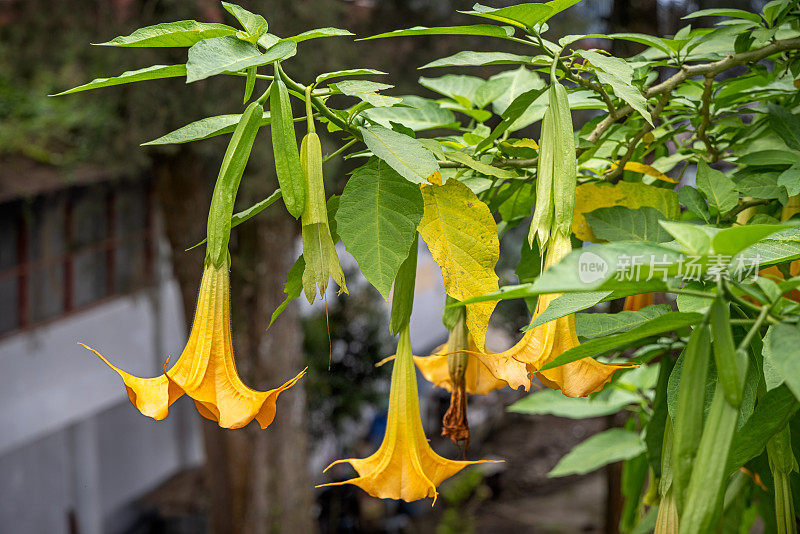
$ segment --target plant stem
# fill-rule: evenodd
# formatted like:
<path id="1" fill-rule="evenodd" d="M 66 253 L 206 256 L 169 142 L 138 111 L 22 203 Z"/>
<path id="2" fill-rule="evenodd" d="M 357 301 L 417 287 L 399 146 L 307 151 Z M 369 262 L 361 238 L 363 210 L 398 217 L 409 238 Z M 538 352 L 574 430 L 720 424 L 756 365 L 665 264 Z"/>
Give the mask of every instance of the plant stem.
<path id="1" fill-rule="evenodd" d="M 340 154 L 357 142 L 357 139 L 352 139 L 346 143 L 329 155 L 324 157 L 322 161 L 324 165 L 327 162 Z"/>

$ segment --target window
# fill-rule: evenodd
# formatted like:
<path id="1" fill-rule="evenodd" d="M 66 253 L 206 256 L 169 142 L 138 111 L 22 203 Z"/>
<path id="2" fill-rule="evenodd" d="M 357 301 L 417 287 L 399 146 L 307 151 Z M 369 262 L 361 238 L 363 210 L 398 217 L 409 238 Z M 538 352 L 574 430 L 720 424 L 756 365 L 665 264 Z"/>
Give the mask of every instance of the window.
<path id="1" fill-rule="evenodd" d="M 0 335 L 27 328 L 81 309 L 110 297 L 133 292 L 148 284 L 152 268 L 152 201 L 148 181 L 138 181 L 76 187 L 24 200 L 16 200 L 0 204 Z"/>

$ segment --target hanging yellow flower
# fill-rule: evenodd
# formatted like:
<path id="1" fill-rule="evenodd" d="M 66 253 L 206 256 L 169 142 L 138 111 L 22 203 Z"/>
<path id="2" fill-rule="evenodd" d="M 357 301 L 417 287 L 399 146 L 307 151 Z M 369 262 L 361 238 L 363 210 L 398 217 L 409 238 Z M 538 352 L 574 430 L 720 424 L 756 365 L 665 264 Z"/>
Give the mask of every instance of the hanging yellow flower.
<path id="1" fill-rule="evenodd" d="M 638 311 L 646 306 L 654 304 L 654 293 L 645 293 L 641 294 L 631 295 L 625 298 L 623 311 Z"/>
<path id="2" fill-rule="evenodd" d="M 513 359 L 526 365 L 528 371 L 534 373 L 557 356 L 579 344 L 575 328 L 574 314 L 570 314 L 530 329 L 514 347 L 492 357 L 502 361 Z M 538 377 L 544 385 L 553 389 L 560 389 L 567 397 L 582 397 L 598 391 L 609 381 L 617 369 L 631 367 L 627 364 L 604 364 L 588 357 L 574 362 L 538 373 Z M 569 237 L 557 231 L 551 234 L 545 261 L 545 269 L 557 263 L 572 250 Z M 539 295 L 532 322 L 540 315 L 559 294 Z"/>
<path id="3" fill-rule="evenodd" d="M 487 366 L 476 356 L 478 350 L 471 335 L 468 336 L 469 357 L 465 375 L 466 392 L 470 394 L 484 395 L 507 386 L 507 382 L 494 376 Z M 436 386 L 452 392 L 453 386 L 449 372 L 447 355 L 456 350 L 447 343 L 437 348 L 430 356 L 424 357 L 414 356 L 414 361 L 424 378 Z"/>
<path id="4" fill-rule="evenodd" d="M 304 374 L 305 370 L 278 388 L 263 392 L 250 389 L 239 379 L 234 361 L 230 324 L 229 295 L 229 278 L 227 261 L 223 261 L 220 268 L 208 263 L 204 269 L 193 326 L 186 346 L 176 363 L 162 375 L 152 378 L 138 378 L 116 367 L 98 352 L 86 345 L 82 345 L 93 352 L 120 375 L 126 387 L 130 401 L 142 414 L 157 420 L 165 418 L 172 403 L 185 393 L 193 399 L 200 414 L 226 428 L 239 428 L 246 425 L 255 418 L 263 429 L 269 426 L 275 417 L 277 396 L 283 391 L 293 386 Z"/>
<path id="5" fill-rule="evenodd" d="M 350 463 L 360 476 L 345 481 L 323 484 L 318 487 L 351 484 L 359 486 L 373 497 L 399 499 L 409 502 L 433 496 L 434 504 L 438 494 L 437 488 L 440 483 L 468 465 L 487 461 L 454 461 L 441 457 L 432 450 L 425 436 L 420 416 L 417 386 L 408 326 L 401 330 L 392 375 L 387 426 L 383 442 L 374 454 L 364 459 L 344 459 L 333 462 L 325 471 L 340 463 Z"/>

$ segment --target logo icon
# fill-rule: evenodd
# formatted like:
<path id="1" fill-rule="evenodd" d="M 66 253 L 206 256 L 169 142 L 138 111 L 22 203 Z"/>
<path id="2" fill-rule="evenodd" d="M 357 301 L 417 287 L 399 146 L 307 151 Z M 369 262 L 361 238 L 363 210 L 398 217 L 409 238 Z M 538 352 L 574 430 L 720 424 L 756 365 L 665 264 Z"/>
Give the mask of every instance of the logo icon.
<path id="1" fill-rule="evenodd" d="M 607 261 L 597 254 L 590 251 L 583 251 L 578 258 L 578 276 L 582 283 L 589 284 L 605 279 L 609 269 Z"/>

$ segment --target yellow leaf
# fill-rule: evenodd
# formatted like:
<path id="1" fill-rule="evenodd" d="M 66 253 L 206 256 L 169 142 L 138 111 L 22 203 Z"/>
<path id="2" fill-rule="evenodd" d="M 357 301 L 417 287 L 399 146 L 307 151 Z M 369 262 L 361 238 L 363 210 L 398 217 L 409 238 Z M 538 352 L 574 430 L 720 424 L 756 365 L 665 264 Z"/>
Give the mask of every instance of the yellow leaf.
<path id="1" fill-rule="evenodd" d="M 516 147 L 538 149 L 539 147 L 535 140 L 527 138 L 524 138 L 520 140 L 515 142 L 510 146 Z"/>
<path id="2" fill-rule="evenodd" d="M 619 182 L 615 184 L 600 182 L 583 184 L 577 187 L 575 209 L 573 219 L 573 231 L 577 237 L 583 241 L 598 242 L 585 218 L 584 214 L 603 207 L 624 206 L 634 209 L 646 206 L 655 208 L 662 212 L 668 219 L 677 219 L 681 213 L 677 198 L 677 194 L 672 190 L 636 182 Z"/>
<path id="3" fill-rule="evenodd" d="M 423 186 L 424 214 L 418 228 L 420 235 L 428 246 L 433 258 L 440 267 L 447 294 L 460 301 L 498 290 L 498 278 L 494 270 L 499 257 L 499 244 L 496 225 L 489 209 L 467 186 L 455 179 L 450 179 L 443 185 Z M 491 301 L 467 305 L 467 326 L 478 348 L 484 350 L 486 328 L 497 301 Z"/>
<path id="4" fill-rule="evenodd" d="M 636 162 L 629 162 L 624 165 L 624 170 L 641 173 L 666 182 L 673 183 L 677 183 L 679 181 L 666 175 L 650 165 Z M 611 167 L 616 168 L 616 164 L 612 162 Z"/>

